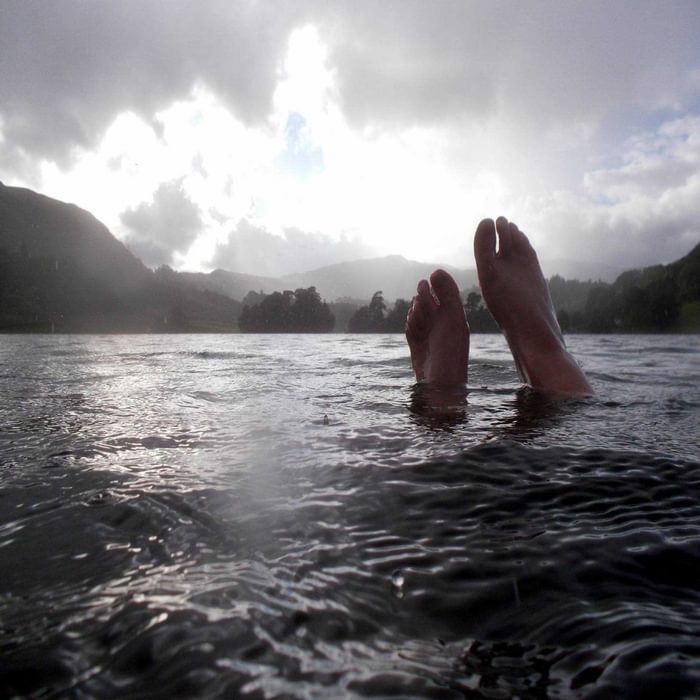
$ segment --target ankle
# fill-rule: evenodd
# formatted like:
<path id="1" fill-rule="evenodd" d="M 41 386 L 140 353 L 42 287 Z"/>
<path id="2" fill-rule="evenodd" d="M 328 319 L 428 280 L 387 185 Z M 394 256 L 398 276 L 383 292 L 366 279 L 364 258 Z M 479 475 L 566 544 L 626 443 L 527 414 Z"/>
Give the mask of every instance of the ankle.
<path id="1" fill-rule="evenodd" d="M 534 388 L 557 393 L 576 394 L 592 394 L 592 389 L 578 363 L 565 347 L 562 340 L 561 346 L 557 349 L 545 353 L 533 354 L 520 358 L 520 364 L 528 385 Z"/>

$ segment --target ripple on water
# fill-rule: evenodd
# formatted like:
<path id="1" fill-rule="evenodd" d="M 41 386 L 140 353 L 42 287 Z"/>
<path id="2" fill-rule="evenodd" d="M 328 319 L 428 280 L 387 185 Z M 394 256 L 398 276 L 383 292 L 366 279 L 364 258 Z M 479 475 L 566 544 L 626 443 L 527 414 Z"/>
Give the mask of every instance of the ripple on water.
<path id="1" fill-rule="evenodd" d="M 111 339 L 80 389 L 22 385 L 11 390 L 28 398 L 21 406 L 1 405 L 3 455 L 0 518 L 0 697 L 362 697 L 683 698 L 700 696 L 700 592 L 700 473 L 693 427 L 698 402 L 683 388 L 615 381 L 602 353 L 589 356 L 605 398 L 563 403 L 516 390 L 513 366 L 490 359 L 490 339 L 475 340 L 474 390 L 450 418 L 422 413 L 390 339 L 349 343 L 367 349 L 368 360 L 347 365 L 318 358 L 343 356 L 348 342 L 312 339 L 306 353 L 299 337 L 272 343 L 252 338 L 213 340 L 185 337 L 176 352 L 146 338 L 147 353 L 133 352 L 134 340 Z M 254 365 L 262 373 L 253 384 L 241 375 Z M 124 366 L 114 360 L 119 350 L 132 352 Z M 30 376 L 32 356 L 15 352 L 29 363 L 21 376 Z M 621 338 L 605 345 L 622 354 Z"/>

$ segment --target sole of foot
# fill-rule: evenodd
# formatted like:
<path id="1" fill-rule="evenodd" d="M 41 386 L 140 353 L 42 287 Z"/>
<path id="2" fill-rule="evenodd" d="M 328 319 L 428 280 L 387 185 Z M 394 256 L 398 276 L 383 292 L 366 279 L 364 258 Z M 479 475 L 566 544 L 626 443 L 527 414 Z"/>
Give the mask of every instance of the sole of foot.
<path id="1" fill-rule="evenodd" d="M 438 385 L 462 385 L 466 382 L 469 347 L 469 332 L 464 310 L 457 285 L 453 278 L 444 270 L 438 269 L 430 276 L 430 281 L 420 280 L 406 321 L 406 336 L 417 381 L 423 381 Z"/>
<path id="2" fill-rule="evenodd" d="M 556 316 L 547 285 L 541 270 L 537 255 L 526 235 L 504 217 L 499 217 L 495 222 L 491 219 L 484 219 L 477 228 L 474 240 L 474 252 L 482 295 L 489 310 L 505 335 L 521 378 L 533 388 L 568 395 L 587 395 L 593 392 L 580 366 L 567 350 Z"/>

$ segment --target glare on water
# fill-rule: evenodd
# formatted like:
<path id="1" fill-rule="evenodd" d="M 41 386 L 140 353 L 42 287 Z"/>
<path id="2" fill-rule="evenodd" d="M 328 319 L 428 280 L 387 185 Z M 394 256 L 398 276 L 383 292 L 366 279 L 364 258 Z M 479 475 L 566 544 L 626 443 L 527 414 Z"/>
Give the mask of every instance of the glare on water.
<path id="1" fill-rule="evenodd" d="M 11 697 L 363 697 L 687 697 L 700 692 L 698 591 L 700 510 L 698 361 L 694 338 L 659 336 L 574 336 L 568 342 L 597 389 L 593 398 L 559 401 L 520 389 L 508 350 L 500 336 L 473 336 L 468 395 L 453 393 L 448 414 L 433 410 L 429 393 L 413 385 L 404 342 L 400 336 L 4 336 L 0 350 L 0 545 L 1 695 Z"/>

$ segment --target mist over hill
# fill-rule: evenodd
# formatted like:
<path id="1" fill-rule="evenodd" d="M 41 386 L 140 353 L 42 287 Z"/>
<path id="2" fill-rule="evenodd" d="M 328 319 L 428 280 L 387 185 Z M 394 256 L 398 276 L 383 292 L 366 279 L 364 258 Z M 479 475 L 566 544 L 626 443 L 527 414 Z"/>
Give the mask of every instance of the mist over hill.
<path id="1" fill-rule="evenodd" d="M 624 268 L 582 260 L 575 260 L 559 258 L 555 259 L 549 259 L 539 256 L 541 267 L 546 278 L 557 276 L 570 280 L 599 282 L 598 281 L 613 283 L 619 275 L 625 272 Z"/>
<path id="2" fill-rule="evenodd" d="M 282 280 L 296 286 L 307 286 L 311 283 L 315 284 L 320 293 L 328 299 L 350 298 L 368 300 L 376 290 L 382 290 L 385 299 L 393 301 L 398 298 L 411 299 L 415 293 L 418 280 L 428 278 L 437 267 L 441 267 L 452 274 L 461 289 L 477 284 L 476 270 L 463 270 L 447 265 L 435 263 L 424 263 L 408 260 L 399 254 L 384 257 L 340 263 L 314 270 L 302 274 L 286 275 Z"/>
<path id="3" fill-rule="evenodd" d="M 428 278 L 436 267 L 442 267 L 453 275 L 461 288 L 469 288 L 478 283 L 475 270 L 461 270 L 448 265 L 425 263 L 408 260 L 401 256 L 392 256 L 359 260 L 335 264 L 306 272 L 286 275 L 278 278 L 263 277 L 219 270 L 209 273 L 179 273 L 187 280 L 200 289 L 205 289 L 243 300 L 248 292 L 253 291 L 268 294 L 277 291 L 292 290 L 314 286 L 323 298 L 329 301 L 348 299 L 367 302 L 375 291 L 382 290 L 385 298 L 392 301 L 398 298 L 411 299 L 415 293 L 417 282 L 422 278 Z"/>
<path id="4" fill-rule="evenodd" d="M 87 211 L 34 192 L 0 184 L 0 331 L 131 332 L 236 331 L 244 300 L 253 305 L 271 293 L 298 292 L 314 287 L 336 316 L 335 330 L 344 331 L 354 312 L 380 290 L 389 307 L 398 299 L 411 300 L 418 280 L 425 278 L 438 266 L 453 274 L 469 307 L 478 312 L 480 300 L 476 270 L 412 261 L 398 255 L 340 263 L 277 278 L 217 270 L 210 273 L 177 272 L 165 266 L 153 271 L 147 267 Z M 579 331 L 650 330 L 696 330 L 700 325 L 700 245 L 675 263 L 624 272 L 611 284 L 605 281 L 615 271 L 611 268 L 577 266 L 587 272 L 587 281 L 565 279 L 560 275 L 550 278 L 552 297 L 563 326 Z M 564 261 L 542 263 L 547 272 L 565 269 Z"/>
<path id="5" fill-rule="evenodd" d="M 106 227 L 90 213 L 72 204 L 67 204 L 27 189 L 6 186 L 0 183 L 0 246 L 8 253 L 20 253 L 27 257 L 45 257 L 63 261 L 70 261 L 78 268 L 89 272 L 100 285 L 112 290 L 138 289 L 151 278 L 153 272 L 112 235 Z"/>
<path id="6" fill-rule="evenodd" d="M 234 330 L 241 307 L 240 303 L 228 297 L 198 290 L 185 283 L 174 271 L 164 268 L 154 272 L 145 266 L 92 215 L 74 205 L 61 202 L 25 189 L 5 186 L 0 182 L 0 330 L 21 332 L 162 332 Z"/>

